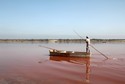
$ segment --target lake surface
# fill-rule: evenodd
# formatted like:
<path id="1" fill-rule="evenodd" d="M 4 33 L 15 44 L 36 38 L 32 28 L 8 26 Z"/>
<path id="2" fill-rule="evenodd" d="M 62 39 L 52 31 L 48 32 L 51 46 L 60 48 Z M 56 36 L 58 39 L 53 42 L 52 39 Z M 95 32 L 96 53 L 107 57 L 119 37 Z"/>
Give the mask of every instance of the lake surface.
<path id="1" fill-rule="evenodd" d="M 80 51 L 85 51 L 85 44 L 77 43 L 26 43 L 0 43 L 0 84 L 125 84 L 125 43 L 115 43 L 113 44 L 109 43 L 94 44 L 92 45 L 104 54 L 110 58 L 107 61 L 104 56 L 101 55 L 93 49 L 91 47 L 91 51 L 92 53 L 91 58 L 87 58 L 67 57 L 59 57 L 49 56 L 49 54 L 48 49 L 38 46 L 40 45 L 49 47 L 57 49 L 65 50 Z"/>

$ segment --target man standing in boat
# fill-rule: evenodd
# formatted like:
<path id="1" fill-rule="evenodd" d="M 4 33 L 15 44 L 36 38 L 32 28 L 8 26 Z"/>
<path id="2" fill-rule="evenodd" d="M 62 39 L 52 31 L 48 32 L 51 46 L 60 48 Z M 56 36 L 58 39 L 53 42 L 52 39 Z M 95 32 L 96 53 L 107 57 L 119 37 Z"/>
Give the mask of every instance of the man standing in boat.
<path id="1" fill-rule="evenodd" d="M 86 41 L 85 39 L 86 43 L 86 53 L 90 53 L 90 49 L 89 48 L 90 44 L 90 40 L 88 36 L 86 36 Z"/>

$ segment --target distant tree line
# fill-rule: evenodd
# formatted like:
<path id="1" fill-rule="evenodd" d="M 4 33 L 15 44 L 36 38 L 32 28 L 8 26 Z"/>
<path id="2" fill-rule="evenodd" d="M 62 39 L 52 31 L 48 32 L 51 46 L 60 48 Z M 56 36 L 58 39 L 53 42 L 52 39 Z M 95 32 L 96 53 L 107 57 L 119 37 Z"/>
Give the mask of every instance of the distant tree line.
<path id="1" fill-rule="evenodd" d="M 45 42 L 50 43 L 48 42 L 62 43 L 85 43 L 85 39 L 0 39 L 0 42 Z M 125 39 L 91 39 L 91 42 L 96 43 L 101 43 L 114 42 L 125 42 Z"/>

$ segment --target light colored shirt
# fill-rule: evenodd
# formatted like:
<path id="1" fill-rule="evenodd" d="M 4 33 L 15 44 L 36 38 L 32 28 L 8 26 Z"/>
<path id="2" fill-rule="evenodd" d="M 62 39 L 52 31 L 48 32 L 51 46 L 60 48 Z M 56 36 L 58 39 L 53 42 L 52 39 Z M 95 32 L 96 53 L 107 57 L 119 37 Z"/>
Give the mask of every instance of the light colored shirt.
<path id="1" fill-rule="evenodd" d="M 89 45 L 90 43 L 90 39 L 86 39 L 86 41 Z"/>

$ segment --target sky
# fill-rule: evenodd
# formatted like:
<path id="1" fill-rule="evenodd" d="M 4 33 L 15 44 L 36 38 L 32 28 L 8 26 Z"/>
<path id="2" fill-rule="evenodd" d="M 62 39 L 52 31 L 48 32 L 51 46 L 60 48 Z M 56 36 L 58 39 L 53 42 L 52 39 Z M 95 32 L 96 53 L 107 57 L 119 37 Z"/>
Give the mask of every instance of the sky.
<path id="1" fill-rule="evenodd" d="M 19 38 L 71 38 L 75 38 L 78 36 L 73 32 L 74 30 L 78 33 L 83 37 L 88 36 L 92 38 L 110 38 L 125 39 L 125 0 L 0 0 L 0 39 Z"/>

